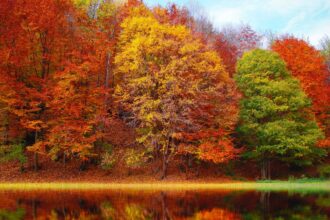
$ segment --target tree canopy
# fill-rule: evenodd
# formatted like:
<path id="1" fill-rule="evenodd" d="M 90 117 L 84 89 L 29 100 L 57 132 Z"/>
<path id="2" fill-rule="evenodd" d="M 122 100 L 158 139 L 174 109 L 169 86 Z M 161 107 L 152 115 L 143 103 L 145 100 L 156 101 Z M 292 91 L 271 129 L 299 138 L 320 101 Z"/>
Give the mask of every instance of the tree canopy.
<path id="1" fill-rule="evenodd" d="M 238 132 L 243 142 L 252 150 L 252 155 L 264 162 L 268 162 L 275 158 L 283 161 L 297 163 L 309 163 L 319 156 L 326 152 L 313 146 L 324 136 L 318 127 L 310 108 L 311 102 L 301 88 L 298 80 L 294 79 L 286 68 L 284 61 L 274 52 L 257 49 L 244 54 L 238 64 L 235 79 L 239 89 L 243 92 L 243 97 L 240 103 L 240 120 L 238 128 Z"/>
<path id="2" fill-rule="evenodd" d="M 166 6 L 147 7 L 142 0 L 116 1 L 101 0 L 1 0 L 0 5 L 0 162 L 18 161 L 22 171 L 32 169 L 36 171 L 43 166 L 38 161 L 62 162 L 66 166 L 67 162 L 77 162 L 81 171 L 90 165 L 108 170 L 125 167 L 130 171 L 152 168 L 156 176 L 165 177 L 171 165 L 188 174 L 188 167 L 219 167 L 230 162 L 244 163 L 246 154 L 266 167 L 270 161 L 302 165 L 309 165 L 326 155 L 326 148 L 329 144 L 329 76 L 327 39 L 324 40 L 322 53 L 301 39 L 286 37 L 275 40 L 270 50 L 254 49 L 260 46 L 262 36 L 247 24 L 228 26 L 219 31 L 202 12 L 173 4 Z"/>

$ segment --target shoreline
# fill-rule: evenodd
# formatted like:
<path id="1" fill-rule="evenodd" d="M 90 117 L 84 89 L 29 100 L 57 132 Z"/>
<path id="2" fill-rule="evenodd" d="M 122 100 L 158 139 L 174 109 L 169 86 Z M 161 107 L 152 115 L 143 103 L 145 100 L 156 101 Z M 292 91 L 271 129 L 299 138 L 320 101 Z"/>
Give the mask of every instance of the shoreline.
<path id="1" fill-rule="evenodd" d="M 244 190 L 269 191 L 317 191 L 330 192 L 330 180 L 324 180 L 326 181 L 304 182 L 276 181 L 262 182 L 238 182 L 214 183 L 174 182 L 138 182 L 134 183 L 114 182 L 101 182 L 97 183 L 85 182 L 25 182 L 27 183 L 19 182 L 14 183 L 8 182 L 0 182 L 0 191 L 33 191 L 38 190 L 69 191 L 76 190 L 80 191 L 91 190 L 123 190 L 146 191 L 162 191 L 160 190 L 171 191 L 208 190 L 229 190 L 233 191 Z"/>

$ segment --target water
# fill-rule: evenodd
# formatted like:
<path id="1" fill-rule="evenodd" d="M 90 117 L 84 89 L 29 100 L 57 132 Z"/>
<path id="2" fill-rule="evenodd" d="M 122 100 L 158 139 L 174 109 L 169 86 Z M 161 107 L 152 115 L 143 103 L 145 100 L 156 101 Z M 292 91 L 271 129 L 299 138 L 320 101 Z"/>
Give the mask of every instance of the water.
<path id="1" fill-rule="evenodd" d="M 170 191 L 155 191 L 151 192 L 133 191 L 108 190 L 106 191 L 41 191 L 19 192 L 8 191 L 0 192 L 0 220 L 39 219 L 48 219 L 52 220 L 59 219 L 81 219 L 85 220 L 104 219 L 124 219 L 133 220 L 156 219 L 188 219 L 195 220 L 238 219 L 309 219 L 313 220 L 324 219 L 330 219 L 330 193 L 315 193 L 311 194 L 280 192 L 234 191 L 183 191 L 178 192 Z"/>

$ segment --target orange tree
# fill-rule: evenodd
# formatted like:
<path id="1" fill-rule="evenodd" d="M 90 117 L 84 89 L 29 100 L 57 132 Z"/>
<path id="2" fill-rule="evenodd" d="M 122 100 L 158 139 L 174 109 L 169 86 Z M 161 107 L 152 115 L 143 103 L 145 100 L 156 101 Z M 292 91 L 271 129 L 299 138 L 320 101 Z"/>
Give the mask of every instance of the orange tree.
<path id="1" fill-rule="evenodd" d="M 328 72 L 324 58 L 319 51 L 305 41 L 292 37 L 288 37 L 278 40 L 276 40 L 272 46 L 272 50 L 278 53 L 285 62 L 286 62 L 288 70 L 299 80 L 303 89 L 312 101 L 312 109 L 318 121 L 321 128 L 325 130 L 326 135 L 326 139 L 320 142 L 320 146 L 330 146 L 330 87 L 327 81 L 327 76 Z"/>
<path id="2" fill-rule="evenodd" d="M 5 0 L 0 2 L 0 18 L 1 22 L 0 33 L 0 43 L 1 59 L 0 68 L 1 80 L 0 85 L 1 95 L 1 102 L 5 107 L 10 123 L 7 127 L 9 128 L 19 122 L 19 127 L 21 132 L 17 133 L 18 137 L 12 137 L 16 142 L 24 133 L 26 144 L 31 145 L 37 144 L 42 141 L 44 132 L 46 127 L 45 118 L 45 112 L 48 100 L 47 94 L 48 84 L 52 72 L 57 70 L 60 67 L 63 44 L 67 36 L 67 17 L 71 9 L 69 2 L 65 0 L 55 1 L 51 0 L 33 1 L 25 1 L 19 0 L 9 1 Z M 37 154 L 35 154 L 35 169 L 37 169 Z"/>
<path id="3" fill-rule="evenodd" d="M 104 31 L 90 18 L 86 15 L 85 11 L 75 8 L 70 0 L 35 0 L 27 1 L 19 0 L 9 1 L 0 1 L 0 19 L 1 23 L 0 32 L 0 105 L 3 106 L 1 113 L 4 135 L 3 142 L 7 145 L 17 142 L 25 142 L 31 151 L 35 152 L 35 168 L 37 168 L 37 153 L 51 154 L 52 157 L 59 152 L 59 145 L 67 155 L 77 154 L 85 159 L 97 137 L 101 126 L 104 122 L 108 90 L 109 72 L 106 66 L 107 61 L 106 56 L 111 45 L 107 37 L 108 32 Z"/>

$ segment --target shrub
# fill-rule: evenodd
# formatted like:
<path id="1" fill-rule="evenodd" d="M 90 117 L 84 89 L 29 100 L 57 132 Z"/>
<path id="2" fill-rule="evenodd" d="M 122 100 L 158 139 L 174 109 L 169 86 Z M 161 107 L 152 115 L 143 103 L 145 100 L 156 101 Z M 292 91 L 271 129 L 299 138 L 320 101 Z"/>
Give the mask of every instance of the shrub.
<path id="1" fill-rule="evenodd" d="M 140 151 L 133 149 L 129 149 L 126 154 L 125 161 L 126 165 L 131 168 L 136 168 L 141 167 L 144 163 L 145 165 L 146 159 L 146 152 L 142 151 Z"/>
<path id="2" fill-rule="evenodd" d="M 109 170 L 113 168 L 117 160 L 116 161 L 115 155 L 109 152 L 105 152 L 102 156 L 101 161 L 101 165 L 102 169 L 107 170 Z"/>
<path id="3" fill-rule="evenodd" d="M 330 166 L 328 163 L 327 165 L 323 165 L 319 167 L 318 168 L 318 172 L 320 177 L 323 178 L 330 178 Z"/>
<path id="4" fill-rule="evenodd" d="M 24 153 L 24 148 L 23 144 L 14 144 L 12 145 L 4 145 L 0 146 L 0 162 L 5 162 L 12 161 L 16 160 L 20 162 L 20 164 L 23 164 L 27 162 L 27 158 Z"/>

